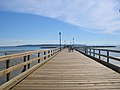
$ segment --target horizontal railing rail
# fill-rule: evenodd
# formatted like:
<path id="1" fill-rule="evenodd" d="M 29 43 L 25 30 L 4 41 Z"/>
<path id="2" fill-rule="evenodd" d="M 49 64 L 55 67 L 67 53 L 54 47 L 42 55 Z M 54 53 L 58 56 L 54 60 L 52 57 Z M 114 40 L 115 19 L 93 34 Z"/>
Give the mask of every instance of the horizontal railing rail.
<path id="1" fill-rule="evenodd" d="M 120 51 L 118 50 L 112 50 L 104 49 L 100 49 L 96 48 L 98 49 L 93 48 L 83 47 L 78 47 L 80 48 L 76 48 L 76 50 L 86 55 L 91 58 L 92 58 L 105 65 L 119 73 L 120 73 L 120 57 L 113 56 L 114 55 L 110 55 L 112 54 L 110 53 L 119 54 L 119 56 L 120 56 Z M 112 61 L 116 62 L 117 63 L 112 63 Z M 119 63 L 119 65 L 115 64 L 118 63 Z"/>
<path id="2" fill-rule="evenodd" d="M 18 83 L 13 79 L 22 75 L 22 78 L 29 74 L 32 70 L 32 73 L 36 67 L 36 70 L 40 65 L 45 63 L 46 62 L 51 58 L 54 56 L 60 51 L 59 48 L 52 48 L 54 49 L 39 50 L 35 51 L 31 51 L 17 54 L 13 54 L 4 56 L 0 56 L 0 63 L 3 62 L 5 63 L 5 68 L 1 69 L 3 70 L 0 69 L 0 77 L 4 76 L 5 80 L 6 78 L 6 82 L 5 82 L 0 86 L 0 90 L 5 88 L 8 83 L 10 84 L 10 82 L 13 83 L 13 82 L 16 83 L 14 82 Z M 20 73 L 16 76 L 12 78 L 10 78 L 11 72 L 12 72 L 19 69 L 20 68 L 22 68 L 21 73 Z M 19 59 L 17 58 L 21 58 L 20 61 L 21 59 L 20 63 L 16 64 L 11 66 L 10 64 L 13 60 L 18 61 Z M 36 64 L 34 65 L 31 64 L 34 62 L 36 62 Z M 10 87 L 12 86 L 7 85 Z M 22 74 L 26 73 L 25 74 L 25 75 Z"/>

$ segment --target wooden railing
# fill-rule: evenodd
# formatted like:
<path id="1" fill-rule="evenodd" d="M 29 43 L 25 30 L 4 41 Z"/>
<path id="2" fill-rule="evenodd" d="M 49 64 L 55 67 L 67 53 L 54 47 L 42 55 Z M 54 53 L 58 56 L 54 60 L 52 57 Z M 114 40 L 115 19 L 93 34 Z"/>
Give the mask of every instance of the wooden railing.
<path id="1" fill-rule="evenodd" d="M 5 62 L 6 64 L 5 66 L 7 67 L 5 68 L 4 69 L 0 71 L 0 77 L 5 76 L 6 80 L 6 82 L 0 86 L 0 90 L 4 90 L 5 88 L 5 90 L 9 89 L 17 83 L 27 76 L 35 70 L 45 63 L 51 58 L 56 55 L 59 51 L 59 49 L 57 48 L 52 49 L 48 50 L 49 49 L 43 50 L 31 51 L 23 53 L 15 54 L 8 55 L 4 56 L 0 56 L 0 62 Z M 11 73 L 14 71 L 20 69 L 18 68 L 22 68 L 21 71 L 21 73 L 13 78 L 10 78 Z M 14 65 L 10 66 L 10 62 L 13 60 L 20 60 L 17 58 L 21 58 L 21 60 L 19 64 Z M 33 64 L 34 63 L 36 64 Z"/>
<path id="2" fill-rule="evenodd" d="M 80 48 L 76 48 L 76 50 L 91 58 L 94 59 L 99 62 L 112 69 L 119 73 L 120 73 L 120 57 L 113 56 L 113 52 L 115 54 L 119 54 L 120 56 L 120 51 L 116 50 L 101 49 L 98 49 L 86 47 L 78 47 Z M 111 61 L 115 61 L 117 63 L 118 61 L 119 65 L 116 64 L 111 62 Z"/>

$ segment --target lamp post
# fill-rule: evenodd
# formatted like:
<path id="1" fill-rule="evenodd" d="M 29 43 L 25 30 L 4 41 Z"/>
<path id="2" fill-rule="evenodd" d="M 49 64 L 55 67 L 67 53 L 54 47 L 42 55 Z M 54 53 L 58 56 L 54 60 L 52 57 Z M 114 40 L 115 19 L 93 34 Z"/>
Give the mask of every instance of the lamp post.
<path id="1" fill-rule="evenodd" d="M 59 38 L 60 50 L 61 52 L 61 32 L 59 32 Z"/>
<path id="2" fill-rule="evenodd" d="M 73 48 L 74 46 L 74 37 L 73 39 Z"/>

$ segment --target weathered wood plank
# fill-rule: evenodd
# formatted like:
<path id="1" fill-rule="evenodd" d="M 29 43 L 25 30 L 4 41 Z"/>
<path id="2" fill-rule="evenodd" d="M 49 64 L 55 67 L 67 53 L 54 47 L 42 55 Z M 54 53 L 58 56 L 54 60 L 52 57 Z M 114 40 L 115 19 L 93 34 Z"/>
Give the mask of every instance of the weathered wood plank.
<path id="1" fill-rule="evenodd" d="M 29 69 L 28 69 L 24 72 L 15 77 L 9 81 L 0 86 L 0 90 L 7 90 L 14 86 L 15 85 L 27 76 L 37 69 L 48 61 L 56 55 L 58 54 L 58 50 L 60 49 L 55 49 L 57 50 L 53 53 L 55 54 L 48 58 L 48 57 L 45 59 L 47 60 L 42 61 L 42 62 L 35 65 Z M 50 52 L 49 54 L 47 54 L 43 56 L 35 58 L 32 59 L 23 63 L 18 64 L 7 69 L 0 71 L 0 75 L 4 75 L 19 68 L 22 66 L 27 65 L 33 62 L 33 61 L 37 61 L 36 60 L 44 58 L 44 56 L 52 55 L 51 54 Z M 47 49 L 45 52 L 48 51 Z"/>
<path id="2" fill-rule="evenodd" d="M 112 70 L 106 67 L 91 59 L 77 52 L 68 52 L 65 50 L 63 50 L 63 51 L 50 61 L 48 62 L 38 69 L 33 73 L 27 77 L 22 81 L 14 87 L 13 86 L 12 90 L 97 90 L 120 90 L 120 74 L 119 74 Z"/>

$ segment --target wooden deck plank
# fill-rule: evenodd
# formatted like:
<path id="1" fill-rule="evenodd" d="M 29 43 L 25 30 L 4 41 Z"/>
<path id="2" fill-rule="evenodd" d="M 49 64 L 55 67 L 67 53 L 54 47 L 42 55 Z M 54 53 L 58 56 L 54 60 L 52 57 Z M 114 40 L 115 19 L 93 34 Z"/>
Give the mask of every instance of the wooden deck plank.
<path id="1" fill-rule="evenodd" d="M 68 52 L 67 50 L 63 50 L 63 51 L 51 60 L 34 72 L 18 84 L 14 87 L 13 86 L 12 90 L 97 90 L 120 90 L 120 74 L 119 74 L 112 70 L 106 67 L 91 59 L 75 51 L 76 52 Z"/>

